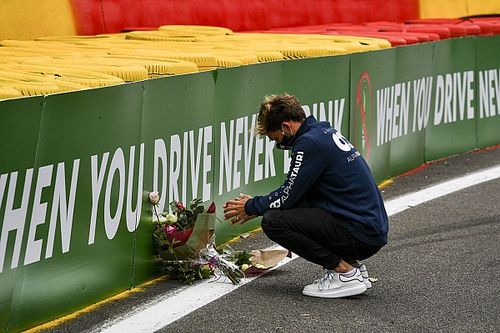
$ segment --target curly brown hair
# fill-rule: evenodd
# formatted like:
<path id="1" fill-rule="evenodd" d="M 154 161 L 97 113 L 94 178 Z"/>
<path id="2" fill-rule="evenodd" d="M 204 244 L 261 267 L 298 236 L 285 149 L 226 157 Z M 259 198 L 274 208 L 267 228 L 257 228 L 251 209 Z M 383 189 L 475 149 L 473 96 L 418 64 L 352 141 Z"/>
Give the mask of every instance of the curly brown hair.
<path id="1" fill-rule="evenodd" d="M 285 93 L 278 95 L 271 95 L 265 96 L 264 100 L 261 104 L 258 116 L 256 129 L 257 133 L 263 135 L 269 132 L 281 129 L 281 126 L 284 121 L 293 121 L 302 122 L 307 117 L 299 101 L 295 96 Z"/>

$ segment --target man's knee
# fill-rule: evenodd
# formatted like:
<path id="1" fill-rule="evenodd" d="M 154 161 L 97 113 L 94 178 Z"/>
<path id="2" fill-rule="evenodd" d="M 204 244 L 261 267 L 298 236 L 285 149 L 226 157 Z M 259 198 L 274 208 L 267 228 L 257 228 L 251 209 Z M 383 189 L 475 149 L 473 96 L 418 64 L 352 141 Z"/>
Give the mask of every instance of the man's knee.
<path id="1" fill-rule="evenodd" d="M 278 210 L 268 210 L 263 216 L 261 223 L 262 230 L 268 235 L 278 228 L 280 223 L 282 213 Z"/>

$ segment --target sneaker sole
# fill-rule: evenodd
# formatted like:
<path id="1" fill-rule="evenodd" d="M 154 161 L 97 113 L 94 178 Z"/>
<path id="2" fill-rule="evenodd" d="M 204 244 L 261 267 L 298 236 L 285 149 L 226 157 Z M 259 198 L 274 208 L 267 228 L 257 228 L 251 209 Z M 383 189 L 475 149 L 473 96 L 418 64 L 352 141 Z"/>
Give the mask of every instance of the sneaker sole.
<path id="1" fill-rule="evenodd" d="M 303 291 L 303 294 L 307 296 L 317 297 L 324 298 L 340 298 L 352 296 L 360 294 L 367 290 L 367 286 L 363 283 L 358 285 L 331 291 Z"/>

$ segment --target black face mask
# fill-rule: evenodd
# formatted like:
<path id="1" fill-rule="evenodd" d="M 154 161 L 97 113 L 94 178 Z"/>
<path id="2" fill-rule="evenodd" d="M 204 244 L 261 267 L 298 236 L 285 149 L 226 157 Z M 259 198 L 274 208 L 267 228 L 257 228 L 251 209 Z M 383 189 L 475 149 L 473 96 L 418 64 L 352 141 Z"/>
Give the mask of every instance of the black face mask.
<path id="1" fill-rule="evenodd" d="M 293 146 L 293 144 L 295 140 L 295 135 L 291 135 L 293 136 L 284 136 L 282 142 L 277 144 L 276 146 L 278 149 L 287 150 L 291 150 Z"/>

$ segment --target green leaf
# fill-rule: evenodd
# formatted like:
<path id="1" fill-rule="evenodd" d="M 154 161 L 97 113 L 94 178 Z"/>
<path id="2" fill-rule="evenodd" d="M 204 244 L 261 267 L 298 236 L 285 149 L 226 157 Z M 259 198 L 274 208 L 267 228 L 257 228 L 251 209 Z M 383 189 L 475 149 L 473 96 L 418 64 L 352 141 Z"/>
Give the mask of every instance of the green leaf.
<path id="1" fill-rule="evenodd" d="M 250 260 L 251 256 L 248 252 L 244 251 L 239 251 L 235 253 L 235 255 L 234 260 L 236 265 L 239 266 L 243 265 L 244 264 L 251 264 Z"/>

